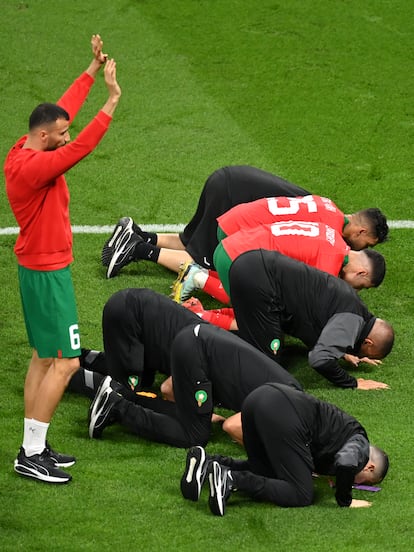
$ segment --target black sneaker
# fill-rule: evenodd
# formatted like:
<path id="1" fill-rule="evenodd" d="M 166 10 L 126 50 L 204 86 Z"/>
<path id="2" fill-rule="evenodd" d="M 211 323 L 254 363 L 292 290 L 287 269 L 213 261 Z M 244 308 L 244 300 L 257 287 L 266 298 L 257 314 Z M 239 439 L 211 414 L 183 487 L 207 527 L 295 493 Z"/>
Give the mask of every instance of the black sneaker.
<path id="1" fill-rule="evenodd" d="M 101 255 L 101 261 L 103 266 L 109 266 L 113 253 L 114 253 L 116 244 L 119 238 L 121 233 L 126 230 L 134 231 L 134 223 L 131 217 L 122 217 L 115 226 L 112 234 L 108 240 L 104 244 Z"/>
<path id="2" fill-rule="evenodd" d="M 62 454 L 53 450 L 48 442 L 46 440 L 46 447 L 45 449 L 49 455 L 51 459 L 55 464 L 55 466 L 68 468 L 74 465 L 76 461 L 75 457 L 68 455 Z"/>
<path id="3" fill-rule="evenodd" d="M 113 390 L 111 386 L 111 382 L 112 380 L 110 376 L 106 376 L 102 381 L 90 406 L 89 413 L 89 434 L 90 438 L 101 438 L 104 428 L 106 427 L 114 422 L 115 417 L 113 415 L 112 410 L 115 405 L 120 399 L 120 395 Z"/>
<path id="4" fill-rule="evenodd" d="M 138 225 L 133 221 L 132 225 L 132 229 L 134 233 L 142 237 L 144 240 L 145 241 L 143 233 L 143 231 L 139 225 Z"/>
<path id="5" fill-rule="evenodd" d="M 142 237 L 133 233 L 129 235 L 125 232 L 121 237 L 119 242 L 116 247 L 108 267 L 106 275 L 108 279 L 117 275 L 121 269 L 135 260 L 140 260 L 135 257 L 134 253 L 136 246 L 144 241 Z"/>
<path id="6" fill-rule="evenodd" d="M 194 501 L 198 501 L 200 496 L 202 487 L 205 481 L 210 460 L 210 457 L 206 454 L 204 449 L 200 446 L 195 446 L 190 448 L 187 454 L 185 470 L 180 483 L 182 494 L 184 498 Z"/>
<path id="7" fill-rule="evenodd" d="M 210 489 L 209 504 L 210 509 L 213 514 L 219 516 L 224 516 L 226 508 L 226 504 L 232 490 L 233 479 L 229 468 L 223 466 L 214 460 L 209 466 L 208 475 Z"/>
<path id="8" fill-rule="evenodd" d="M 49 453 L 49 450 L 45 448 L 41 454 L 37 454 L 30 456 L 26 456 L 23 446 L 21 447 L 18 455 L 14 462 L 14 468 L 15 472 L 23 476 L 50 483 L 60 484 L 69 482 L 72 478 L 71 475 L 62 470 L 60 470 L 52 459 Z"/>
<path id="9" fill-rule="evenodd" d="M 108 279 L 117 275 L 122 268 L 134 260 L 134 250 L 136 245 L 144 241 L 142 237 L 134 233 L 133 228 L 133 220 L 129 217 L 125 217 L 118 222 L 112 236 L 104 246 L 102 253 L 102 264 L 108 267 L 106 275 Z"/>

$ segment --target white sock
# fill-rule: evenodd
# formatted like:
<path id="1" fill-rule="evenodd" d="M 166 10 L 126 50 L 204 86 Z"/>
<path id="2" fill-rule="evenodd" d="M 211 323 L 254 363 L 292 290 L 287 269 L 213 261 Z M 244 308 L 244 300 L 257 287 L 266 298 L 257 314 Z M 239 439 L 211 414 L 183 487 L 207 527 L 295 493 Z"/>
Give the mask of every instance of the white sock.
<path id="1" fill-rule="evenodd" d="M 193 279 L 194 283 L 197 287 L 197 289 L 203 289 L 207 280 L 209 275 L 207 271 L 202 270 L 201 268 L 200 271 L 196 272 Z"/>
<path id="2" fill-rule="evenodd" d="M 35 454 L 41 454 L 45 448 L 46 444 L 46 437 L 49 426 L 49 423 L 45 423 L 32 419 L 24 418 L 24 428 L 23 447 L 25 451 L 26 456 L 31 456 Z"/>

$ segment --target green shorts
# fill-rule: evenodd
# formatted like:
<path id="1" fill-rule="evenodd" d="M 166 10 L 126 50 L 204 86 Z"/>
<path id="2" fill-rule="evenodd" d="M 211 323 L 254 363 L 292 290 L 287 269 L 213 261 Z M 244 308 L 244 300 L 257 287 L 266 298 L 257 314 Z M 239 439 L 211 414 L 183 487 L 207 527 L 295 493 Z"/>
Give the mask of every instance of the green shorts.
<path id="1" fill-rule="evenodd" d="M 218 274 L 223 287 L 230 298 L 229 270 L 232 264 L 232 260 L 231 259 L 223 247 L 222 243 L 219 243 L 214 252 L 213 259 L 214 265 Z"/>
<path id="2" fill-rule="evenodd" d="M 219 225 L 217 227 L 217 239 L 219 244 L 223 239 L 225 239 L 227 236 L 224 231 L 223 231 Z"/>
<path id="3" fill-rule="evenodd" d="M 70 267 L 54 271 L 39 271 L 28 269 L 19 265 L 18 270 L 21 299 L 26 327 L 30 345 L 36 350 L 40 358 L 72 358 L 80 355 L 80 338 L 76 305 Z"/>

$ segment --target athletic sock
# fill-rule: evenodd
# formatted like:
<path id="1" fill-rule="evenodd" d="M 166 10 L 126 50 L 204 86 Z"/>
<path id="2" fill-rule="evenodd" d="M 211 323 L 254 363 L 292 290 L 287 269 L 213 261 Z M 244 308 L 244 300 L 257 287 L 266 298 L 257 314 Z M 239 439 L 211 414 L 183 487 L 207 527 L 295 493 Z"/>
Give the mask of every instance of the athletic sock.
<path id="1" fill-rule="evenodd" d="M 203 287 L 202 286 L 203 291 L 224 304 L 228 304 L 230 301 L 230 299 L 222 284 L 220 280 L 212 274 L 209 275 Z"/>
<path id="2" fill-rule="evenodd" d="M 106 364 L 105 357 L 105 353 L 100 351 L 84 349 L 81 349 L 80 363 L 81 367 L 90 370 L 94 372 L 98 372 L 106 376 L 108 374 Z"/>
<path id="3" fill-rule="evenodd" d="M 105 375 L 81 367 L 71 378 L 66 389 L 67 392 L 71 392 L 80 394 L 88 397 L 92 399 L 95 397 L 97 390 Z"/>
<path id="4" fill-rule="evenodd" d="M 26 456 L 31 456 L 37 454 L 41 454 L 46 446 L 46 437 L 49 426 L 49 423 L 44 423 L 34 419 L 24 418 L 24 430 L 23 447 L 25 451 Z"/>
<path id="5" fill-rule="evenodd" d="M 208 271 L 205 269 L 200 269 L 199 271 L 194 274 L 193 281 L 196 287 L 196 289 L 200 289 L 203 290 L 206 283 L 209 277 Z"/>
<path id="6" fill-rule="evenodd" d="M 148 232 L 143 232 L 143 237 L 145 241 L 154 245 L 158 244 L 157 243 L 158 237 L 156 233 Z"/>
<path id="7" fill-rule="evenodd" d="M 217 309 L 215 310 L 206 310 L 202 312 L 199 316 L 204 320 L 214 325 L 229 331 L 232 323 L 234 319 L 234 314 L 233 309 Z"/>
<path id="8" fill-rule="evenodd" d="M 248 459 L 236 459 L 232 457 L 229 457 L 218 454 L 212 454 L 208 456 L 211 460 L 216 461 L 222 465 L 230 468 L 232 472 L 235 471 L 243 471 L 250 470 L 250 465 Z"/>
<path id="9" fill-rule="evenodd" d="M 141 236 L 146 243 L 151 243 L 149 244 L 156 245 L 157 243 L 157 234 L 152 232 L 148 232 L 143 230 L 137 225 L 134 222 L 132 228 L 134 232 L 135 233 Z"/>
<path id="10" fill-rule="evenodd" d="M 148 243 L 144 241 L 139 243 L 135 246 L 133 254 L 134 260 L 147 260 L 157 263 L 160 252 L 160 248 L 155 245 Z"/>

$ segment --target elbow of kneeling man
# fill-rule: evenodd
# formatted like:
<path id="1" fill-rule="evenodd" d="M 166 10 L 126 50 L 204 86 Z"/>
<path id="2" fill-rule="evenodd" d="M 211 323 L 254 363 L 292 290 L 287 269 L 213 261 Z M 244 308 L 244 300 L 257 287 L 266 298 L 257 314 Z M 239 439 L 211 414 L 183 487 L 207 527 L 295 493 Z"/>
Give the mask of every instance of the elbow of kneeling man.
<path id="1" fill-rule="evenodd" d="M 316 370 L 321 363 L 322 365 L 320 357 L 315 354 L 312 353 L 312 350 L 308 355 L 308 359 L 309 365 Z"/>
<path id="2" fill-rule="evenodd" d="M 333 362 L 337 362 L 333 358 L 323 355 L 319 352 L 310 351 L 308 355 L 308 361 L 310 366 L 317 371 L 323 373 Z"/>

